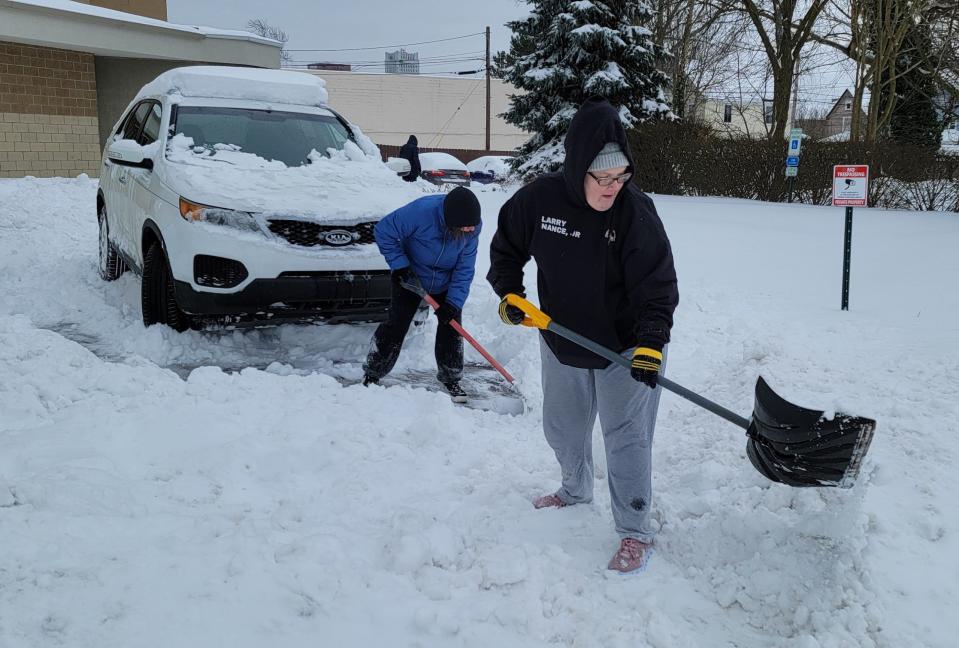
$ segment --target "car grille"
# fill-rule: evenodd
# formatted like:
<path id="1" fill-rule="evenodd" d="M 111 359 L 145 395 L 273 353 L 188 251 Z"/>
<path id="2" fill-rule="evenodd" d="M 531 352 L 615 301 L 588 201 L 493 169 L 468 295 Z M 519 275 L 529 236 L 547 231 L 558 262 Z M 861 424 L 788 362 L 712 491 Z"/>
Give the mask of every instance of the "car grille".
<path id="1" fill-rule="evenodd" d="M 268 224 L 270 231 L 294 245 L 309 247 L 321 246 L 336 247 L 343 247 L 360 244 L 369 244 L 375 242 L 373 230 L 377 222 L 368 222 L 352 225 L 331 225 L 297 220 L 269 219 Z M 349 234 L 352 240 L 346 240 L 345 234 Z"/>
<path id="2" fill-rule="evenodd" d="M 231 288 L 238 285 L 248 277 L 248 271 L 241 262 L 231 259 L 206 255 L 195 255 L 194 260 L 194 273 L 195 281 L 198 285 L 219 288 Z"/>
<path id="3" fill-rule="evenodd" d="M 320 288 L 313 288 L 306 301 L 291 300 L 283 302 L 287 307 L 299 309 L 332 309 L 338 311 L 347 311 L 353 309 L 380 306 L 386 307 L 389 303 L 391 295 L 390 270 L 358 270 L 356 271 L 287 271 L 280 274 L 278 279 L 311 279 L 319 282 Z"/>

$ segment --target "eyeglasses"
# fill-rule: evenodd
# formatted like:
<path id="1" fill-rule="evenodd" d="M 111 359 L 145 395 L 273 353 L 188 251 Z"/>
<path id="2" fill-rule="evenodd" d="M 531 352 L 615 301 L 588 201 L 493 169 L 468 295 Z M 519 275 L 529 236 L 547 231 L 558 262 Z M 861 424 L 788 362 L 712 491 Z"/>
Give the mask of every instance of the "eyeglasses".
<path id="1" fill-rule="evenodd" d="M 599 186 L 609 186 L 615 182 L 619 184 L 624 184 L 630 180 L 633 174 L 628 172 L 618 176 L 610 176 L 600 177 L 591 172 L 587 171 L 588 175 L 594 179 Z"/>

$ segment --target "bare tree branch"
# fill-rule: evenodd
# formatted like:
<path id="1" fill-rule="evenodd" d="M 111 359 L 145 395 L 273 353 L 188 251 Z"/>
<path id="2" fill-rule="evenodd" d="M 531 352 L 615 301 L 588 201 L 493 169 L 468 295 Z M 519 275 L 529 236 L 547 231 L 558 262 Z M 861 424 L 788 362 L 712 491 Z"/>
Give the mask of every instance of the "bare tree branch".
<path id="1" fill-rule="evenodd" d="M 286 44 L 289 38 L 285 31 L 276 27 L 270 25 L 266 20 L 260 19 L 252 19 L 247 22 L 247 29 L 260 36 L 281 42 L 284 46 L 281 50 L 281 61 L 285 62 L 289 62 L 293 59 L 291 55 L 286 49 Z"/>

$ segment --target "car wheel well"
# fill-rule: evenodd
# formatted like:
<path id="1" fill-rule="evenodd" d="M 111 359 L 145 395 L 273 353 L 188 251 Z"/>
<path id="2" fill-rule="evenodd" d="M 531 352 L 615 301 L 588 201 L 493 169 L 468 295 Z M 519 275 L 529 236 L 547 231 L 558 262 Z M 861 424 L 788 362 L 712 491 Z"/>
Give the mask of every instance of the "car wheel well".
<path id="1" fill-rule="evenodd" d="M 141 249 L 144 260 L 150 248 L 153 244 L 159 242 L 163 248 L 163 241 L 161 236 L 156 232 L 154 228 L 146 224 L 143 229 L 141 236 Z"/>

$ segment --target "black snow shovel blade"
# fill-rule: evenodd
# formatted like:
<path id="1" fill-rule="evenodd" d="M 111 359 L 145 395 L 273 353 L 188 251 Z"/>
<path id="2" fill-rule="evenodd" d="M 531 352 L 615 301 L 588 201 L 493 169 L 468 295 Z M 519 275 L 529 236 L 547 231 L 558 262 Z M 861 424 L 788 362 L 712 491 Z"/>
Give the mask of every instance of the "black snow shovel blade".
<path id="1" fill-rule="evenodd" d="M 796 487 L 815 487 L 834 486 L 849 488 L 855 483 L 864 457 L 873 438 L 876 422 L 871 419 L 838 413 L 827 419 L 824 412 L 803 408 L 788 402 L 775 393 L 760 376 L 756 384 L 754 412 L 747 430 L 747 456 L 758 471 L 771 480 Z"/>
<path id="2" fill-rule="evenodd" d="M 838 413 L 828 419 L 823 412 L 799 407 L 778 396 L 761 377 L 757 380 L 753 417 L 747 419 L 660 375 L 656 384 L 747 430 L 747 455 L 756 469 L 770 480 L 795 487 L 852 487 L 857 479 L 863 459 L 873 438 L 876 422 L 871 419 Z M 617 353 L 556 323 L 546 314 L 518 295 L 511 294 L 506 297 L 508 303 L 521 309 L 527 317 L 522 324 L 555 333 L 613 362 L 629 368 L 630 361 Z"/>

